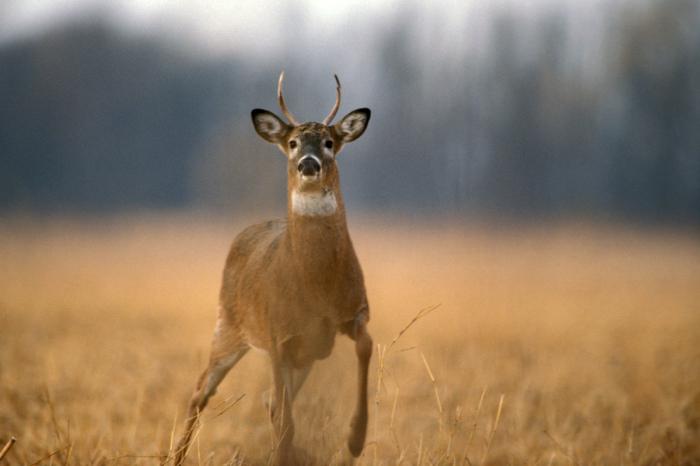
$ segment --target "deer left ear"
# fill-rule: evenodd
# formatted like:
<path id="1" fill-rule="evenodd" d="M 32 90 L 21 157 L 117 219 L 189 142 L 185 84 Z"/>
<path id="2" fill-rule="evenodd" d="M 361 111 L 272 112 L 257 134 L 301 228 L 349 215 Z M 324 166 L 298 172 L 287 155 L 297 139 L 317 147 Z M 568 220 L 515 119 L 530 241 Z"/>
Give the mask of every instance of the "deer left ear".
<path id="1" fill-rule="evenodd" d="M 343 143 L 352 142 L 361 136 L 366 129 L 370 119 L 371 113 L 370 109 L 366 108 L 361 108 L 351 112 L 341 119 L 342 120 L 333 126 L 333 127 Z"/>
<path id="2" fill-rule="evenodd" d="M 277 144 L 281 143 L 290 131 L 291 127 L 282 121 L 281 119 L 271 112 L 261 109 L 255 109 L 251 111 L 251 116 L 255 130 L 262 138 L 269 142 Z"/>

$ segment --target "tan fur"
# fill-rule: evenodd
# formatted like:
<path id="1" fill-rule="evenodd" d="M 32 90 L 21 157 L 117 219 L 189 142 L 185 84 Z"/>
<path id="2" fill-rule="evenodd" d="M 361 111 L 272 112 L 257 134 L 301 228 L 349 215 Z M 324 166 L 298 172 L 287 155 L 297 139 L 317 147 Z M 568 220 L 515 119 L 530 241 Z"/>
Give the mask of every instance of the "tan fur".
<path id="1" fill-rule="evenodd" d="M 367 373 L 373 343 L 366 329 L 369 312 L 362 272 L 349 235 L 335 157 L 344 144 L 360 136 L 369 119 L 369 110 L 359 109 L 342 120 L 364 118 L 364 127 L 351 134 L 340 130 L 340 123 L 332 127 L 315 122 L 294 126 L 279 121 L 283 128 L 268 123 L 277 116 L 265 111 L 252 111 L 255 129 L 263 138 L 278 145 L 288 158 L 288 210 L 286 220 L 274 220 L 250 226 L 241 232 L 233 242 L 224 267 L 219 314 L 213 340 L 209 366 L 201 376 L 191 399 L 184 433 L 176 449 L 175 466 L 182 465 L 199 414 L 225 375 L 252 346 L 270 354 L 274 377 L 273 422 L 279 442 L 275 455 L 276 464 L 294 464 L 294 456 L 291 446 L 294 430 L 291 414 L 291 404 L 313 363 L 331 354 L 337 332 L 355 339 L 358 359 L 358 399 L 347 446 L 355 457 L 360 454 L 364 444 L 367 421 Z M 337 206 L 329 215 L 306 216 L 295 213 L 291 201 L 293 192 L 319 195 L 334 194 Z M 299 160 L 310 153 L 322 162 L 318 179 L 302 178 L 298 166 Z M 326 148 L 328 141 L 332 141 L 333 149 Z M 296 148 L 289 147 L 292 140 L 296 142 Z"/>

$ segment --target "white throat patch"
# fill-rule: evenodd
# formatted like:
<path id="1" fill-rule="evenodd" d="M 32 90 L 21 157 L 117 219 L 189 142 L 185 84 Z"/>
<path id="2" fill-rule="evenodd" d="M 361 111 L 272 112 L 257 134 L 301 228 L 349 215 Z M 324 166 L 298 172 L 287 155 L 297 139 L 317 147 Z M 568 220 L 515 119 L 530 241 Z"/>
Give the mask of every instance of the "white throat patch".
<path id="1" fill-rule="evenodd" d="M 314 192 L 308 193 L 293 191 L 291 200 L 293 213 L 303 216 L 328 216 L 334 214 L 337 209 L 337 201 L 333 192 L 328 192 L 324 193 Z"/>

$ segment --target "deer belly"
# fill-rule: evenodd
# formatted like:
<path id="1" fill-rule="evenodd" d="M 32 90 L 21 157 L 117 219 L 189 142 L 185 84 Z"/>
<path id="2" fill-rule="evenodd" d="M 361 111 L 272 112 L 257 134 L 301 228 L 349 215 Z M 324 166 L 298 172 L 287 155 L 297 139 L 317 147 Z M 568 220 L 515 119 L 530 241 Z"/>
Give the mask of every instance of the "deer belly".
<path id="1" fill-rule="evenodd" d="M 284 357 L 291 362 L 296 367 L 303 367 L 317 360 L 327 358 L 331 353 L 334 345 L 335 337 L 337 330 L 328 317 L 309 322 L 302 333 L 291 337 L 284 342 L 283 347 Z"/>

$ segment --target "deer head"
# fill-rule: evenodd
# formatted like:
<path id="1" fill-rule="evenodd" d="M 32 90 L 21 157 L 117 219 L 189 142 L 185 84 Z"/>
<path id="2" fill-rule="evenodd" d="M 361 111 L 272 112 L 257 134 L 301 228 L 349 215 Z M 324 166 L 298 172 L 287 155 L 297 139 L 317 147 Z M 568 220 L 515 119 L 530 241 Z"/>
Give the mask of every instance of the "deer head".
<path id="1" fill-rule="evenodd" d="M 288 161 L 288 186 L 290 193 L 319 193 L 336 191 L 339 181 L 336 157 L 346 144 L 355 140 L 361 136 L 367 127 L 371 113 L 368 108 L 362 108 L 352 111 L 335 124 L 331 124 L 340 106 L 341 94 L 341 86 L 337 76 L 335 78 L 337 84 L 335 104 L 322 123 L 315 122 L 299 123 L 287 108 L 281 91 L 285 72 L 281 72 L 278 82 L 278 100 L 281 110 L 289 123 L 284 122 L 281 118 L 269 111 L 261 109 L 253 109 L 251 115 L 255 130 L 265 140 L 276 145 L 285 155 Z"/>

